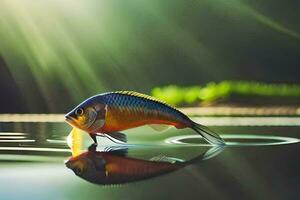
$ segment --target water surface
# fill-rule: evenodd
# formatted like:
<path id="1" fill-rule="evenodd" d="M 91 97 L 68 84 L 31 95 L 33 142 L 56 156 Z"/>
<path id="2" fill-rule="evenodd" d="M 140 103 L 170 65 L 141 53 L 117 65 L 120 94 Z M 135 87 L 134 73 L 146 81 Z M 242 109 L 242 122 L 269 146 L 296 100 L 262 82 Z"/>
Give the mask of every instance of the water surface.
<path id="1" fill-rule="evenodd" d="M 104 138 L 99 138 L 100 145 L 93 151 L 107 153 L 107 151 L 118 151 L 116 155 L 126 159 L 132 159 L 146 161 L 146 167 L 153 162 L 165 162 L 171 170 L 153 175 L 146 170 L 146 175 L 138 180 L 124 181 L 118 184 L 100 184 L 92 183 L 76 174 L 64 164 L 70 157 L 78 156 L 87 151 L 92 141 L 87 135 L 81 133 L 70 135 L 71 127 L 64 123 L 54 122 L 1 122 L 0 127 L 0 192 L 3 199 L 84 199 L 91 198 L 114 199 L 198 199 L 202 198 L 211 199 L 231 199 L 235 198 L 254 199 L 297 199 L 297 195 L 300 184 L 299 152 L 300 148 L 299 139 L 300 127 L 296 125 L 282 126 L 254 126 L 214 126 L 213 129 L 221 134 L 229 145 L 223 149 L 215 151 L 192 131 L 171 129 L 166 132 L 160 133 L 154 132 L 148 127 L 140 128 L 127 131 L 129 145 L 125 146 L 116 145 Z"/>

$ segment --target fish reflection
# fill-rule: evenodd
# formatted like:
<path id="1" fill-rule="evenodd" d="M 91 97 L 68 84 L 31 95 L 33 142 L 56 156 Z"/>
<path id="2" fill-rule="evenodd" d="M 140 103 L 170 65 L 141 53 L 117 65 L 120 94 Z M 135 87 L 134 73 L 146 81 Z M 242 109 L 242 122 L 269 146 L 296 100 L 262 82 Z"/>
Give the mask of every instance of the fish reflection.
<path id="1" fill-rule="evenodd" d="M 222 151 L 223 147 L 213 147 L 205 152 L 188 161 L 182 162 L 175 158 L 162 156 L 157 156 L 149 160 L 145 160 L 126 156 L 126 150 L 119 150 L 108 152 L 98 152 L 93 149 L 76 156 L 72 157 L 65 163 L 68 168 L 74 171 L 75 175 L 76 175 L 90 182 L 103 185 L 112 184 L 118 184 L 132 182 L 147 179 L 168 173 L 175 171 L 193 163 L 202 161 L 211 158 L 215 156 Z"/>

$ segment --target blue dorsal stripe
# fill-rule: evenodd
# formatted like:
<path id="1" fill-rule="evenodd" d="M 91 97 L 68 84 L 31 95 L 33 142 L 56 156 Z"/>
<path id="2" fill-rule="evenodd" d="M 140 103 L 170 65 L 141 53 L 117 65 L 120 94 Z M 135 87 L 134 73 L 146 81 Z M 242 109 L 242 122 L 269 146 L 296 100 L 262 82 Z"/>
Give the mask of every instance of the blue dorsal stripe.
<path id="1" fill-rule="evenodd" d="M 135 92 L 127 91 L 119 91 L 117 92 L 113 92 L 107 93 L 100 95 L 99 96 L 103 102 L 109 105 L 115 106 L 137 108 L 152 110 L 157 110 L 166 113 L 183 120 L 189 120 L 189 118 L 181 112 L 172 106 L 162 101 L 146 95 Z"/>

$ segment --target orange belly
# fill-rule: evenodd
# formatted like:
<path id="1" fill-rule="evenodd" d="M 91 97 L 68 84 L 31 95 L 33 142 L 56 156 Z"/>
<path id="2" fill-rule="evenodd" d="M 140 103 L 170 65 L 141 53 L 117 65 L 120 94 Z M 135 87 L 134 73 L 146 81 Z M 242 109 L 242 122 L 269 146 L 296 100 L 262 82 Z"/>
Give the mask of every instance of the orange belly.
<path id="1" fill-rule="evenodd" d="M 99 132 L 106 133 L 122 131 L 128 129 L 137 127 L 149 124 L 162 124 L 175 126 L 177 128 L 183 128 L 188 127 L 183 123 L 181 122 L 173 116 L 170 116 L 164 113 L 154 112 L 147 112 L 140 110 L 137 109 L 133 112 L 128 109 L 122 109 L 109 107 L 107 111 L 105 119 L 105 123 L 103 127 L 99 130 Z"/>

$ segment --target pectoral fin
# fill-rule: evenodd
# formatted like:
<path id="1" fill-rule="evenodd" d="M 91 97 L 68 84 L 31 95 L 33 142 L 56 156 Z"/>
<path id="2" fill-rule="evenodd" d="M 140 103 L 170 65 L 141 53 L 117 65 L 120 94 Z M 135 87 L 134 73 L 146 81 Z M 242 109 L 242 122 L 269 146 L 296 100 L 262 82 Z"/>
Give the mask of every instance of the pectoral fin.
<path id="1" fill-rule="evenodd" d="M 118 132 L 115 132 L 107 134 L 108 135 L 119 141 L 126 143 L 127 141 L 127 136 L 125 134 Z"/>

